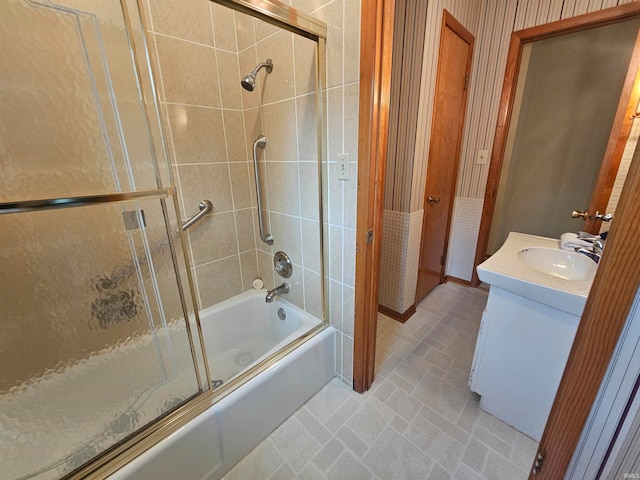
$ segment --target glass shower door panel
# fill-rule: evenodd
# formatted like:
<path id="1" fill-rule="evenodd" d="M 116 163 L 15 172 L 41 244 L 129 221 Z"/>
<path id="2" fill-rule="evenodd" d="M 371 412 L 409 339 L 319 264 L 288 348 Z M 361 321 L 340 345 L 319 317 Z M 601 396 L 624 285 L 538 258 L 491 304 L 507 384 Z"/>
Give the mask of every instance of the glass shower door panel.
<path id="1" fill-rule="evenodd" d="M 132 191 L 158 188 L 158 171 L 134 58 L 144 58 L 143 54 L 135 57 L 122 6 L 119 0 L 5 0 L 0 3 L 0 83 L 0 152 L 3 174 L 0 178 L 0 202 L 85 195 L 117 191 Z"/>
<path id="2" fill-rule="evenodd" d="M 132 203 L 120 203 L 0 216 L 0 366 L 0 462 L 3 479 L 55 479 L 72 471 L 200 392 L 192 351 L 192 342 L 184 320 L 185 315 L 171 253 L 178 231 L 167 233 L 163 212 L 163 200 L 151 199 Z"/>

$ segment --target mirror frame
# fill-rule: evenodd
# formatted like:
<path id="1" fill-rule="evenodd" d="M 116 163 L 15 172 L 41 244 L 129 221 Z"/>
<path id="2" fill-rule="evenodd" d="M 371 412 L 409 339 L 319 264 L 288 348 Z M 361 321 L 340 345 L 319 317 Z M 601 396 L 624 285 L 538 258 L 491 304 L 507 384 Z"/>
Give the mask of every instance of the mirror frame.
<path id="1" fill-rule="evenodd" d="M 523 48 L 526 44 L 545 39 L 616 23 L 634 18 L 640 17 L 640 2 L 633 2 L 611 8 L 533 27 L 512 33 L 508 53 L 505 73 L 485 191 L 483 207 L 471 282 L 472 286 L 477 287 L 481 283 L 477 275 L 476 267 L 485 260 L 496 201 L 508 133 L 513 111 L 517 83 Z M 610 136 L 603 161 L 609 174 L 598 178 L 595 188 L 594 202 L 589 207 L 589 211 L 605 211 L 610 196 L 611 190 L 632 124 L 640 98 L 640 88 L 633 88 L 634 85 L 640 85 L 640 54 L 637 41 L 623 88 L 622 96 L 612 127 L 612 132 L 621 132 L 625 135 Z M 592 230 L 595 221 L 586 220 L 585 229 Z"/>

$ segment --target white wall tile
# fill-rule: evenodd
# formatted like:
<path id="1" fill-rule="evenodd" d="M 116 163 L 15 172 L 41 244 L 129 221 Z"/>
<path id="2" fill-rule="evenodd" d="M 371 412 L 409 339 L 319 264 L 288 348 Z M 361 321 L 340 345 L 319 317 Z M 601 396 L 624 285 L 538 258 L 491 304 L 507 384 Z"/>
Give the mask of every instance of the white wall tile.
<path id="1" fill-rule="evenodd" d="M 454 202 L 454 217 L 455 221 L 451 228 L 449 252 L 447 259 L 446 271 L 446 275 L 470 281 L 472 274 L 478 235 L 483 205 L 483 199 L 457 197 Z"/>

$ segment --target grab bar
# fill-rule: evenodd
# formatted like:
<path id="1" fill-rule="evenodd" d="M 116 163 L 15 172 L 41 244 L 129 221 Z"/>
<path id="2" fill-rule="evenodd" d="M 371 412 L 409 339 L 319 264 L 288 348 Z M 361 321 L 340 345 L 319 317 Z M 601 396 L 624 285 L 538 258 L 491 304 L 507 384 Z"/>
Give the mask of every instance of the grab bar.
<path id="1" fill-rule="evenodd" d="M 188 220 L 182 225 L 182 230 L 185 231 L 196 223 L 212 210 L 213 207 L 211 202 L 208 200 L 202 200 L 199 204 L 199 213 L 198 213 Z"/>
<path id="2" fill-rule="evenodd" d="M 260 236 L 263 242 L 269 245 L 273 245 L 274 240 L 270 233 L 265 233 L 263 222 L 263 212 L 261 188 L 259 164 L 258 163 L 258 156 L 257 151 L 258 147 L 264 149 L 267 144 L 267 140 L 264 135 L 260 135 L 253 144 L 253 156 L 255 177 L 259 224 Z"/>

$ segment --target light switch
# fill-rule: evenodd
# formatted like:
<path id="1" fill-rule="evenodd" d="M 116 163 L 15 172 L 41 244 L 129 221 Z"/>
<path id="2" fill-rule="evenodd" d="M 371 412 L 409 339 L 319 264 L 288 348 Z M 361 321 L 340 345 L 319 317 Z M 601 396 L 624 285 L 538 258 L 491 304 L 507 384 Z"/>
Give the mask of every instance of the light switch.
<path id="1" fill-rule="evenodd" d="M 350 176 L 349 159 L 349 153 L 337 154 L 337 170 L 338 168 L 337 177 L 340 180 L 349 180 Z"/>
<path id="2" fill-rule="evenodd" d="M 487 164 L 489 151 L 487 150 L 479 150 L 477 156 L 476 164 L 480 165 L 484 165 Z"/>

